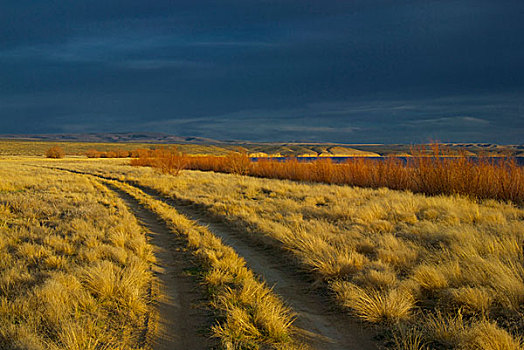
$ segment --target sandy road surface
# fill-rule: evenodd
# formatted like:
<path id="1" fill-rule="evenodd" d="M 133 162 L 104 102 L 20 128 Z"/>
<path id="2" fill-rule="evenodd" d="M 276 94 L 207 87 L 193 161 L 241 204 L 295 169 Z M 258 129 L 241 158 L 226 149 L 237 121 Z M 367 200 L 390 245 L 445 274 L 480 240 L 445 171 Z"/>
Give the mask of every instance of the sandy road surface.
<path id="1" fill-rule="evenodd" d="M 211 321 L 209 317 L 202 308 L 194 307 L 202 302 L 198 282 L 186 272 L 193 267 L 191 254 L 184 251 L 185 243 L 178 237 L 170 232 L 164 223 L 158 219 L 156 215 L 141 205 L 133 198 L 124 192 L 112 186 L 107 186 L 125 201 L 131 211 L 148 231 L 149 241 L 154 248 L 154 252 L 156 259 L 154 270 L 155 275 L 159 281 L 159 294 L 156 301 L 156 308 L 158 315 L 158 329 L 152 340 L 153 349 L 157 350 L 191 349 L 208 349 L 216 345 L 205 332 Z"/>

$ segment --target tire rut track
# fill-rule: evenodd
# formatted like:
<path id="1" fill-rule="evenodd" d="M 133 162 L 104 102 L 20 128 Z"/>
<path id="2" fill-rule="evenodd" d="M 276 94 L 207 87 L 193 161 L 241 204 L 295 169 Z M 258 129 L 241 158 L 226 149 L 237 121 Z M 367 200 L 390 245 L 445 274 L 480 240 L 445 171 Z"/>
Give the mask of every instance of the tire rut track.
<path id="1" fill-rule="evenodd" d="M 247 266 L 266 281 L 285 301 L 297 314 L 297 318 L 294 324 L 299 330 L 299 336 L 305 339 L 314 349 L 331 350 L 360 349 L 378 349 L 377 343 L 372 340 L 374 334 L 369 329 L 364 329 L 362 324 L 334 308 L 330 298 L 317 293 L 298 271 L 293 271 L 282 257 L 275 256 L 275 250 L 255 243 L 250 239 L 247 233 L 243 235 L 237 229 L 233 229 L 211 217 L 190 202 L 183 200 L 177 201 L 163 196 L 154 189 L 131 182 L 124 182 L 141 190 L 155 199 L 169 204 L 182 214 L 201 225 L 207 227 L 213 234 L 222 239 L 224 243 L 232 247 L 242 257 L 246 260 Z"/>
<path id="2" fill-rule="evenodd" d="M 148 232 L 149 241 L 154 248 L 154 253 L 156 260 L 153 270 L 156 277 L 160 282 L 159 288 L 160 292 L 155 301 L 156 312 L 158 316 L 156 333 L 152 337 L 152 347 L 156 350 L 191 349 L 208 349 L 216 347 L 216 342 L 210 339 L 205 333 L 205 329 L 211 325 L 210 316 L 200 308 L 195 308 L 196 304 L 203 303 L 203 296 L 198 283 L 194 277 L 188 275 L 187 271 L 196 265 L 190 263 L 193 259 L 191 255 L 185 251 L 185 242 L 171 233 L 169 229 L 156 215 L 140 204 L 132 197 L 119 189 L 108 184 L 103 184 L 121 198 L 141 224 Z"/>
<path id="3" fill-rule="evenodd" d="M 294 325 L 301 330 L 300 335 L 306 339 L 316 349 L 331 349 L 335 350 L 348 349 L 377 349 L 371 338 L 370 333 L 363 329 L 361 324 L 336 311 L 334 307 L 329 306 L 329 302 L 312 288 L 311 284 L 296 272 L 291 270 L 280 257 L 275 257 L 275 252 L 247 240 L 223 223 L 212 220 L 189 206 L 185 207 L 179 205 L 175 207 L 178 211 L 199 224 L 207 227 L 214 234 L 222 239 L 224 243 L 234 248 L 237 253 L 245 259 L 248 267 L 264 279 L 269 286 L 273 286 L 273 290 L 284 299 L 287 304 L 298 314 Z"/>

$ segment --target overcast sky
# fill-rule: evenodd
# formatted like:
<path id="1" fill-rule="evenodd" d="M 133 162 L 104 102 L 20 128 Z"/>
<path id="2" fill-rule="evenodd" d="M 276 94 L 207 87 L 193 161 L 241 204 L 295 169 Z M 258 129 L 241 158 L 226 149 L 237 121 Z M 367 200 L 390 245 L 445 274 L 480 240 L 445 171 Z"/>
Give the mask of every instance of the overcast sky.
<path id="1" fill-rule="evenodd" d="M 524 1 L 520 0 L 237 0 L 149 0 L 74 0 L 0 0 L 0 133 L 44 133 L 158 131 L 179 135 L 259 141 L 326 141 L 356 143 L 411 143 L 431 140 L 477 142 L 524 143 Z"/>

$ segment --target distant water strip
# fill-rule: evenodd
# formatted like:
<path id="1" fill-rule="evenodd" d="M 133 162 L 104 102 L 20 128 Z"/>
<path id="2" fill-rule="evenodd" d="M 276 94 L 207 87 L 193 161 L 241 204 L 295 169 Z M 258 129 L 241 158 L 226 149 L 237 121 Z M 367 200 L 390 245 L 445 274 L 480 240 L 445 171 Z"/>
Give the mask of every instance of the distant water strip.
<path id="1" fill-rule="evenodd" d="M 369 159 L 383 161 L 389 158 L 393 158 L 402 160 L 407 163 L 408 160 L 412 160 L 417 157 L 402 157 L 404 156 L 396 157 L 364 157 L 360 156 L 350 157 L 328 157 L 322 156 L 324 157 L 250 157 L 251 161 L 256 162 L 262 160 L 270 160 L 284 162 L 293 159 L 295 159 L 300 162 L 311 162 L 320 159 L 330 159 L 334 163 L 342 163 L 349 159 Z M 524 157 L 511 157 L 511 159 L 515 159 L 518 166 L 524 166 Z M 505 157 L 500 157 L 497 156 L 493 157 L 487 157 L 487 159 L 492 160 L 496 162 L 505 160 Z M 458 158 L 460 157 L 448 156 L 438 156 L 442 159 Z M 476 157 L 467 157 L 468 159 L 473 160 L 479 159 Z"/>

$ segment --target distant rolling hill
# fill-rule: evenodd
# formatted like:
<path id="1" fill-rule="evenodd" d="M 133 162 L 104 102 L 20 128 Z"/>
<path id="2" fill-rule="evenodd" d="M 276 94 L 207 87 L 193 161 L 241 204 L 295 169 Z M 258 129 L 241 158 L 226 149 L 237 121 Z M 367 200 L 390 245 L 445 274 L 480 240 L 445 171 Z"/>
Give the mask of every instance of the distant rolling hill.
<path id="1" fill-rule="evenodd" d="M 80 155 L 84 154 L 89 149 L 96 149 L 102 151 L 121 149 L 151 148 L 163 145 L 176 145 L 180 151 L 190 154 L 224 155 L 236 149 L 242 149 L 254 157 L 348 157 L 409 156 L 413 145 L 401 144 L 355 144 L 296 142 L 255 142 L 235 140 L 231 141 L 223 141 L 200 137 L 186 137 L 154 132 L 130 132 L 126 133 L 74 133 L 52 134 L 11 134 L 1 135 L 0 155 L 41 155 L 53 143 L 65 149 L 66 153 Z M 524 156 L 524 145 L 500 145 L 488 143 L 447 143 L 442 144 L 453 152 L 460 151 L 464 154 L 471 155 L 485 154 L 493 156 L 497 155 Z"/>
<path id="2" fill-rule="evenodd" d="M 201 144 L 220 143 L 220 141 L 207 138 L 197 137 L 183 137 L 161 133 L 145 132 L 135 133 L 129 132 L 131 133 L 75 133 L 53 134 L 14 134 L 0 135 L 0 138 L 4 139 L 23 140 L 46 141 L 58 141 L 81 142 L 111 143 L 115 142 L 132 143 L 197 143 Z"/>

